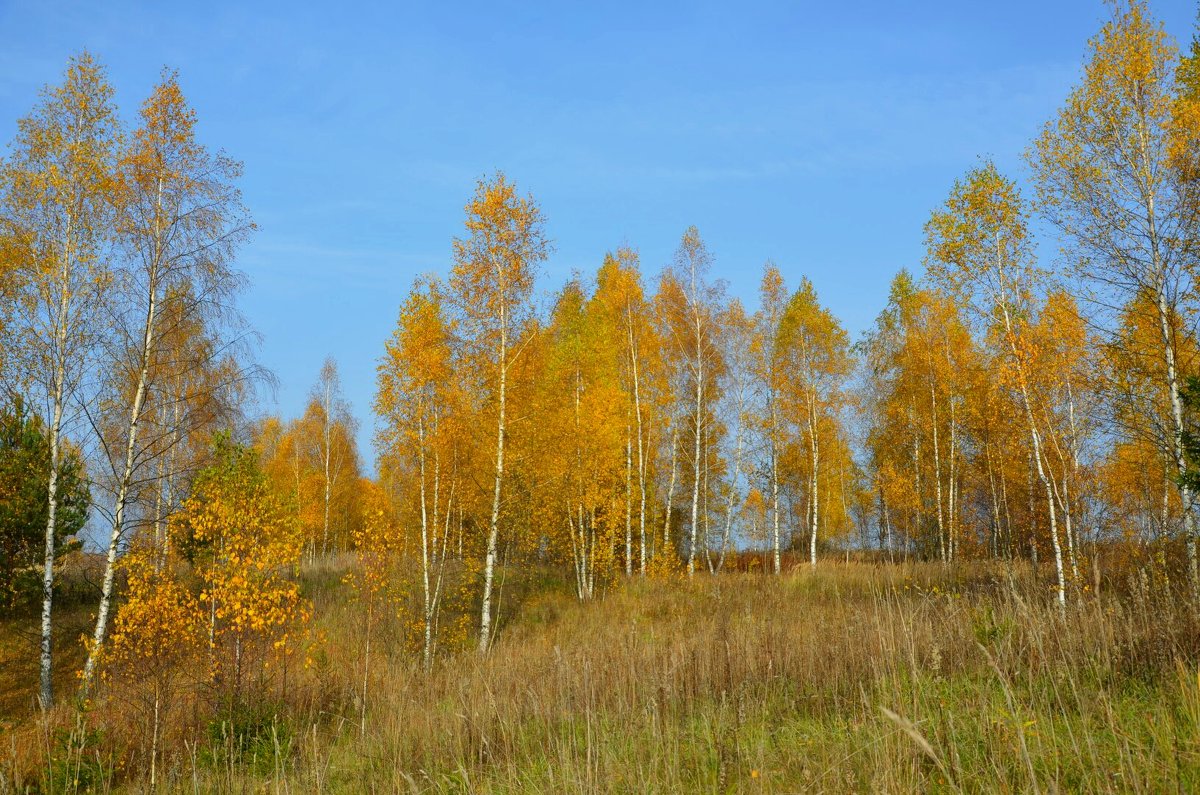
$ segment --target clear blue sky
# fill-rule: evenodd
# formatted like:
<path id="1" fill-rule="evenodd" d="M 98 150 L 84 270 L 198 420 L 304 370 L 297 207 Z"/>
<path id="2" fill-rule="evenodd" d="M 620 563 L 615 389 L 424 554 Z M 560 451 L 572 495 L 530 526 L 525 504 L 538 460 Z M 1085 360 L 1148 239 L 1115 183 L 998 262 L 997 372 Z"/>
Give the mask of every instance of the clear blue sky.
<path id="1" fill-rule="evenodd" d="M 805 274 L 855 336 L 872 322 L 898 267 L 920 268 L 923 223 L 959 175 L 985 155 L 1019 175 L 1021 151 L 1076 81 L 1087 41 L 1108 13 L 1100 0 L 791 3 L 387 3 L 351 8 L 339 3 L 0 1 L 0 139 L 7 141 L 45 83 L 58 81 L 68 57 L 86 47 L 108 66 L 123 114 L 132 116 L 165 65 L 178 69 L 205 142 L 246 162 L 244 193 L 261 230 L 239 259 L 252 284 L 240 306 L 264 338 L 259 359 L 281 379 L 277 405 L 268 397 L 263 410 L 297 414 L 326 354 L 337 357 L 369 462 L 374 365 L 415 274 L 448 269 L 451 238 L 461 231 L 463 207 L 477 177 L 500 168 L 541 202 L 557 249 L 545 270 L 543 289 L 556 289 L 575 269 L 592 273 L 606 251 L 625 241 L 639 249 L 648 275 L 667 263 L 685 226 L 697 224 L 716 259 L 716 274 L 752 306 L 763 261 L 773 257 L 792 286 Z M 1157 0 L 1151 8 L 1179 40 L 1190 40 L 1197 8 L 1193 0 Z"/>

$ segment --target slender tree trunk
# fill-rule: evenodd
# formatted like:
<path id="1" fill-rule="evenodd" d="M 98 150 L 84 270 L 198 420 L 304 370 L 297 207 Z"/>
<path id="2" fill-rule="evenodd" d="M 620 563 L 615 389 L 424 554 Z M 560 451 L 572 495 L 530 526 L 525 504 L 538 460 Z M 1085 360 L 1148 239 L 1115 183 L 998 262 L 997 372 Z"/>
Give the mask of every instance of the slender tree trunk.
<path id="1" fill-rule="evenodd" d="M 362 695 L 360 717 L 360 736 L 365 736 L 369 685 L 371 637 L 373 624 L 373 600 L 368 597 L 364 644 L 364 663 L 362 687 Z M 428 672 L 428 664 L 425 671 Z"/>
<path id="2" fill-rule="evenodd" d="M 294 442 L 292 446 L 292 454 L 291 461 L 293 477 L 293 486 L 295 501 L 295 517 L 297 525 L 305 529 L 306 541 L 305 539 L 306 553 L 310 562 L 314 561 L 316 556 L 316 541 L 315 534 L 309 534 L 308 529 L 303 521 L 302 500 L 301 455 L 300 445 Z"/>
<path id="3" fill-rule="evenodd" d="M 424 412 L 422 407 L 418 423 L 418 464 L 420 484 L 420 494 L 422 565 L 423 607 L 424 638 L 423 649 L 423 664 L 426 671 L 430 670 L 432 659 L 432 602 L 431 579 L 431 554 L 428 512 L 426 494 L 427 483 L 426 470 L 426 453 Z"/>
<path id="4" fill-rule="evenodd" d="M 588 531 L 584 517 L 582 503 L 577 502 L 573 505 L 568 507 L 568 520 L 577 540 L 578 553 L 577 558 L 577 594 L 580 601 L 585 601 L 589 598 L 588 587 L 588 572 L 590 563 Z"/>
<path id="5" fill-rule="evenodd" d="M 42 586 L 41 638 L 40 645 L 40 702 L 43 709 L 49 709 L 53 703 L 52 658 L 52 611 L 56 539 L 57 490 L 60 465 L 60 433 L 63 411 L 62 401 L 64 373 L 61 363 L 56 370 L 52 420 L 49 430 L 50 462 L 48 485 L 48 506 Z"/>
<path id="6" fill-rule="evenodd" d="M 1062 550 L 1058 530 L 1055 489 L 1043 460 L 1042 440 L 1034 417 L 1022 360 L 1019 352 L 1016 348 L 1016 335 L 1007 306 L 1004 302 L 1001 307 L 1007 335 L 1012 349 L 1012 353 L 1017 362 L 1022 397 L 1033 448 L 1032 452 L 1038 477 L 1046 491 L 1051 540 L 1055 556 L 1056 578 L 1056 595 L 1060 608 L 1065 608 L 1066 602 L 1065 576 Z"/>
<path id="7" fill-rule="evenodd" d="M 156 790 L 157 780 L 157 767 L 158 745 L 160 726 L 160 712 L 161 690 L 159 677 L 155 676 L 153 696 L 153 713 L 150 776 L 150 788 L 152 792 Z"/>
<path id="8" fill-rule="evenodd" d="M 1182 475 L 1186 470 L 1183 440 L 1184 432 L 1183 410 L 1179 387 L 1174 336 L 1171 323 L 1171 312 L 1167 302 L 1166 274 L 1161 254 L 1154 186 L 1144 186 L 1142 192 L 1146 199 L 1146 226 L 1151 255 L 1151 264 L 1154 276 L 1154 289 L 1167 383 L 1167 395 L 1172 421 L 1170 450 L 1177 475 Z M 1190 485 L 1179 483 L 1188 561 L 1188 579 L 1193 602 L 1200 602 L 1200 559 L 1198 555 L 1193 500 Z M 1139 176 L 1158 172 L 1148 150 L 1145 109 L 1139 105 L 1138 129 L 1139 135 Z"/>
<path id="9" fill-rule="evenodd" d="M 1057 579 L 1056 588 L 1057 599 L 1060 607 L 1065 607 L 1066 599 L 1065 578 L 1062 549 L 1057 526 L 1057 514 L 1053 486 L 1043 463 L 1040 435 L 1033 423 L 1031 412 L 1029 417 L 1033 446 L 1033 454 L 1036 464 L 1037 473 L 1046 491 L 1052 545 L 1055 556 L 1056 575 Z"/>
<path id="10" fill-rule="evenodd" d="M 165 483 L 165 510 L 167 515 L 162 538 L 162 543 L 159 551 L 160 561 L 160 567 L 165 567 L 169 559 L 171 543 L 169 528 L 169 517 L 175 508 L 176 494 L 176 480 L 178 473 L 178 454 L 180 435 L 180 396 L 175 396 L 173 403 L 173 423 L 171 435 L 171 450 L 168 460 Z"/>
<path id="11" fill-rule="evenodd" d="M 1186 472 L 1186 462 L 1183 446 L 1184 428 L 1182 402 L 1180 395 L 1173 336 L 1170 324 L 1169 310 L 1166 301 L 1165 290 L 1159 288 L 1156 303 L 1167 378 L 1167 390 L 1172 422 L 1170 455 L 1177 475 Z M 1193 497 L 1189 484 L 1179 483 L 1188 565 L 1188 578 L 1193 601 L 1200 601 L 1200 561 L 1197 553 L 1196 528 L 1193 507 Z"/>
<path id="12" fill-rule="evenodd" d="M 737 484 L 740 474 L 743 452 L 742 407 L 740 398 L 739 402 L 738 411 L 739 417 L 735 438 L 735 447 L 729 496 L 727 500 L 725 522 L 722 534 L 722 541 L 716 568 L 717 573 L 722 570 L 731 539 L 733 520 L 737 505 Z"/>
<path id="13" fill-rule="evenodd" d="M 879 485 L 879 497 L 881 520 L 883 535 L 883 545 L 888 554 L 889 562 L 894 562 L 891 524 L 889 511 L 887 501 L 884 495 L 882 484 Z"/>
<path id="14" fill-rule="evenodd" d="M 702 438 L 704 419 L 704 355 L 702 315 L 697 277 L 697 266 L 694 259 L 691 264 L 691 285 L 690 302 L 693 315 L 695 356 L 693 373 L 695 378 L 693 487 L 691 515 L 691 536 L 687 562 L 687 572 L 690 578 L 694 573 L 699 526 L 699 506 L 701 482 L 702 452 Z"/>
<path id="15" fill-rule="evenodd" d="M 810 551 L 810 565 L 815 571 L 817 563 L 817 538 L 819 522 L 819 501 L 818 497 L 819 481 L 819 449 L 815 394 L 809 394 L 809 421 L 810 447 L 812 471 L 811 476 L 811 496 L 810 500 L 811 516 Z"/>
<path id="16" fill-rule="evenodd" d="M 936 394 L 931 379 L 930 388 L 930 400 L 935 490 L 936 514 L 940 556 L 943 564 L 948 562 L 946 537 L 944 525 L 942 478 Z"/>
<path id="17" fill-rule="evenodd" d="M 1039 554 L 1037 540 L 1034 533 L 1035 511 L 1035 469 L 1033 453 L 1031 450 L 1028 457 L 1027 486 L 1028 504 L 1027 508 L 1028 516 L 1029 538 L 1031 562 L 1034 576 L 1037 580 L 1039 572 Z"/>
<path id="18" fill-rule="evenodd" d="M 70 307 L 70 281 L 71 241 L 73 216 L 68 219 L 65 237 L 61 291 L 55 318 L 53 359 L 51 424 L 49 430 L 50 462 L 47 489 L 47 517 L 42 585 L 42 602 L 39 670 L 40 676 L 40 702 L 43 709 L 49 709 L 53 703 L 52 654 L 52 619 L 53 591 L 56 551 L 58 485 L 61 463 L 61 432 L 66 391 L 66 341 Z"/>
<path id="19" fill-rule="evenodd" d="M 164 505 L 164 495 L 166 476 L 166 457 L 159 455 L 156 464 L 156 482 L 153 526 L 154 530 L 154 548 L 155 570 L 160 572 L 166 563 L 161 554 L 164 544 L 166 529 Z"/>
<path id="20" fill-rule="evenodd" d="M 640 389 L 639 356 L 633 330 L 632 310 L 627 304 L 626 309 L 630 359 L 633 382 L 633 390 L 638 459 L 637 463 L 640 503 L 639 508 L 640 574 L 645 577 L 647 562 L 647 538 L 646 515 L 647 492 L 646 481 L 646 466 L 644 448 L 644 436 L 643 421 L 640 402 Z"/>
<path id="21" fill-rule="evenodd" d="M 1079 469 L 1079 439 L 1075 408 L 1074 393 L 1069 370 L 1066 380 L 1070 437 L 1068 462 L 1069 470 L 1064 473 L 1063 484 L 1064 499 L 1067 499 L 1069 484 L 1077 479 Z M 1073 577 L 1076 583 L 1081 579 L 1078 567 L 1078 556 L 1076 552 L 1077 532 L 1070 505 L 1064 507 L 1067 523 L 1067 533 Z"/>
<path id="22" fill-rule="evenodd" d="M 949 438 L 948 483 L 948 500 L 947 523 L 949 558 L 952 563 L 958 554 L 958 513 L 959 491 L 959 477 L 956 464 L 957 460 L 958 438 L 955 401 L 953 395 L 949 397 L 950 407 Z"/>
<path id="23" fill-rule="evenodd" d="M 1001 522 L 1000 503 L 996 485 L 996 479 L 993 465 L 990 439 L 984 439 L 985 467 L 988 479 L 992 510 L 992 553 L 994 557 L 999 557 L 999 538 L 1002 531 Z"/>
<path id="24" fill-rule="evenodd" d="M 136 448 L 154 345 L 156 341 L 156 315 L 158 304 L 157 266 L 150 273 L 147 313 L 143 333 L 138 380 L 130 409 L 123 467 L 118 484 L 113 521 L 107 552 L 97 617 L 91 644 L 81 679 L 81 697 L 86 698 L 91 686 L 97 660 L 105 641 L 113 591 L 118 548 L 123 535 L 128 496 L 133 480 Z"/>
<path id="25" fill-rule="evenodd" d="M 781 548 L 779 506 L 778 437 L 779 424 L 778 419 L 778 407 L 772 395 L 770 412 L 771 418 L 771 430 L 770 449 L 772 516 L 773 521 L 772 536 L 774 572 L 777 576 L 781 574 Z"/>
<path id="26" fill-rule="evenodd" d="M 506 418 L 506 394 L 508 361 L 506 320 L 503 307 L 501 313 L 501 336 L 500 340 L 497 435 L 494 486 L 485 560 L 483 593 L 482 597 L 479 648 L 480 654 L 486 654 L 490 645 L 492 626 L 491 606 L 494 574 L 498 548 L 498 535 L 502 485 L 504 474 L 504 461 Z"/>
<path id="27" fill-rule="evenodd" d="M 631 437 L 632 429 L 627 425 L 626 456 L 626 489 L 625 524 L 625 573 L 628 578 L 633 575 L 632 522 L 632 441 Z"/>
<path id="28" fill-rule="evenodd" d="M 1061 490 L 1064 531 L 1067 543 L 1068 559 L 1072 576 L 1072 581 L 1078 588 L 1079 578 L 1079 570 L 1074 535 L 1074 527 L 1072 515 L 1072 506 L 1069 494 L 1069 485 L 1067 481 L 1067 473 L 1064 473 L 1064 479 Z"/>
<path id="29" fill-rule="evenodd" d="M 438 628 L 440 623 L 440 610 L 447 562 L 451 520 L 454 498 L 457 487 L 457 479 L 455 474 L 451 481 L 442 523 L 441 547 L 438 555 L 437 574 L 432 605 L 433 626 L 431 647 L 435 653 L 437 649 Z"/>
<path id="30" fill-rule="evenodd" d="M 671 546 L 671 522 L 674 493 L 677 481 L 678 469 L 678 426 L 673 422 L 671 442 L 671 474 L 665 500 L 665 513 L 663 531 L 663 555 L 669 554 Z"/>
<path id="31" fill-rule="evenodd" d="M 326 385 L 326 403 L 323 420 L 323 459 L 324 475 L 323 479 L 324 493 L 323 518 L 321 552 L 322 556 L 327 555 L 330 523 L 331 487 L 331 421 L 332 400 L 329 391 L 330 386 Z"/>
<path id="32" fill-rule="evenodd" d="M 585 549 L 582 528 L 577 528 L 574 518 L 574 507 L 568 502 L 565 510 L 572 547 L 572 561 L 576 584 L 577 598 L 581 603 L 586 598 L 585 587 L 586 581 L 584 559 Z"/>
<path id="33" fill-rule="evenodd" d="M 710 545 L 712 537 L 711 533 L 710 486 L 710 478 L 711 468 L 708 464 L 710 453 L 710 436 L 711 428 L 706 425 L 704 433 L 704 441 L 702 453 L 704 461 L 702 499 L 703 504 L 702 511 L 703 532 L 700 537 L 701 546 L 704 552 L 705 561 L 710 574 L 715 574 L 714 564 L 712 558 Z"/>
<path id="34" fill-rule="evenodd" d="M 594 566 L 594 544 L 593 535 L 594 527 L 589 528 L 585 519 L 584 508 L 585 492 L 581 424 L 581 397 L 583 385 L 581 372 L 577 362 L 574 377 L 573 400 L 574 416 L 575 462 L 573 474 L 575 507 L 568 506 L 568 515 L 574 509 L 577 517 L 578 547 L 578 595 L 581 601 L 591 599 L 591 570 Z"/>
<path id="35" fill-rule="evenodd" d="M 910 405 L 908 411 L 909 423 L 912 430 L 912 462 L 914 479 L 915 505 L 913 520 L 915 524 L 915 533 L 910 532 L 909 537 L 910 544 L 918 533 L 924 538 L 924 531 L 921 507 L 923 503 L 922 480 L 921 475 L 920 434 L 916 423 L 915 400 L 915 394 L 910 394 Z"/>
<path id="36" fill-rule="evenodd" d="M 1001 504 L 1003 508 L 1004 523 L 1003 532 L 1003 536 L 1005 540 L 1006 556 L 1010 561 L 1013 559 L 1014 553 L 1011 511 L 1007 493 L 1007 478 L 1002 466 L 999 475 Z"/>
<path id="37" fill-rule="evenodd" d="M 441 514 L 440 489 L 441 485 L 440 474 L 440 449 L 438 442 L 441 437 L 439 431 L 440 426 L 438 409 L 435 405 L 432 410 L 433 430 L 433 490 L 432 494 L 433 512 L 431 527 L 430 557 L 433 567 L 440 565 L 438 530 L 442 527 Z M 445 539 L 441 539 L 443 548 Z"/>
<path id="38" fill-rule="evenodd" d="M 698 352 L 695 397 L 693 488 L 692 492 L 690 540 L 687 562 L 687 574 L 693 576 L 695 569 L 695 558 L 698 541 L 699 521 L 699 509 L 701 485 L 702 465 L 703 404 L 702 369 L 701 357 Z"/>
<path id="39" fill-rule="evenodd" d="M 590 563 L 588 573 L 588 599 L 593 598 L 595 591 L 595 573 L 596 569 L 594 561 L 594 551 L 596 544 L 596 512 L 595 505 L 591 507 L 589 519 L 589 544 L 593 552 L 589 556 Z"/>

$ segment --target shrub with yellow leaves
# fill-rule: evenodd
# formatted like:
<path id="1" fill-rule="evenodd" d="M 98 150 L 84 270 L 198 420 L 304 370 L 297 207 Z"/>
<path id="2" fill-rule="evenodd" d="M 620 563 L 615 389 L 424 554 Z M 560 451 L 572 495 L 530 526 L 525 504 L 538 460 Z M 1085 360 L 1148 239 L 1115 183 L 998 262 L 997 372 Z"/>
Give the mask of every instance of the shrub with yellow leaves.
<path id="1" fill-rule="evenodd" d="M 215 440 L 214 463 L 198 475 L 191 494 L 171 524 L 177 546 L 192 563 L 204 586 L 198 598 L 207 616 L 212 681 L 235 702 L 241 699 L 251 666 L 258 667 L 253 681 L 261 687 L 269 684 L 267 673 L 280 667 L 294 650 L 311 610 L 292 576 L 299 566 L 304 546 L 303 532 L 283 499 L 273 491 L 252 449 L 233 443 L 225 434 Z"/>
<path id="2" fill-rule="evenodd" d="M 194 673 L 204 647 L 204 615 L 200 603 L 177 574 L 177 559 L 163 560 L 151 544 L 137 538 L 121 564 L 128 574 L 127 598 L 116 617 L 113 633 L 100 658 L 102 674 L 116 702 L 125 705 L 136 714 L 125 725 L 148 730 L 149 737 L 142 737 L 148 756 L 151 785 L 155 782 L 164 726 L 170 726 L 173 712 L 199 682 Z"/>

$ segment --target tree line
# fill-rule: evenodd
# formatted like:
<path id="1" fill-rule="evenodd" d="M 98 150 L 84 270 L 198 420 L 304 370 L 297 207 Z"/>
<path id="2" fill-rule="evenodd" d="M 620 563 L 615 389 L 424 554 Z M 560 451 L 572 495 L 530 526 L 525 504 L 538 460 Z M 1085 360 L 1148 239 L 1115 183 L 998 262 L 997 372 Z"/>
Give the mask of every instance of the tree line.
<path id="1" fill-rule="evenodd" d="M 578 276 L 552 295 L 548 314 L 537 313 L 533 270 L 547 254 L 546 231 L 538 205 L 501 174 L 478 183 L 448 279 L 422 278 L 414 285 L 379 369 L 380 479 L 394 523 L 412 532 L 410 568 L 420 570 L 427 639 L 456 532 L 477 541 L 482 570 L 477 643 L 485 650 L 493 627 L 491 585 L 497 555 L 568 564 L 580 600 L 619 576 L 672 570 L 721 572 L 735 551 L 748 545 L 768 551 L 768 567 L 778 574 L 784 550 L 802 550 L 813 567 L 825 541 L 950 563 L 964 556 L 1049 562 L 1059 604 L 1087 590 L 1103 548 L 1127 541 L 1112 553 L 1160 559 L 1156 577 L 1181 579 L 1196 598 L 1198 580 L 1193 480 L 1188 477 L 1192 421 L 1188 385 L 1195 372 L 1198 97 L 1197 47 L 1183 57 L 1141 3 L 1116 13 L 1092 41 L 1082 81 L 1026 152 L 1033 196 L 986 159 L 963 176 L 928 220 L 922 278 L 901 271 L 874 326 L 855 344 L 806 278 L 789 288 L 772 262 L 763 267 L 758 310 L 750 312 L 709 275 L 713 258 L 696 228 L 685 230 L 671 264 L 650 280 L 629 246 L 610 251 L 593 277 Z M 1040 218 L 1064 246 L 1060 256 L 1038 257 L 1031 227 Z"/>

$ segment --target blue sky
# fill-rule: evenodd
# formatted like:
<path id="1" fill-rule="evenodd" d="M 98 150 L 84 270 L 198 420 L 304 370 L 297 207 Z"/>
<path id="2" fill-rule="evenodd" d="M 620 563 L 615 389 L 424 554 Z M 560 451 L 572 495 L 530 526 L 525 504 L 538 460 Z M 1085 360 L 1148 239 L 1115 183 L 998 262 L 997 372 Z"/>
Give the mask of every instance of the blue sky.
<path id="1" fill-rule="evenodd" d="M 804 274 L 855 336 L 869 325 L 885 301 L 887 283 L 899 267 L 920 268 L 923 223 L 957 178 L 984 154 L 1020 177 L 1022 150 L 1076 81 L 1087 43 L 1108 12 L 1099 0 L 893 3 L 555 3 L 415 4 L 38 2 L 0 0 L 0 140 L 9 140 L 43 85 L 58 81 L 68 57 L 86 47 L 108 66 L 123 114 L 132 116 L 165 65 L 177 69 L 206 143 L 245 161 L 244 194 L 261 230 L 239 258 L 252 283 L 240 306 L 264 339 L 258 356 L 281 380 L 277 398 L 266 397 L 263 410 L 297 415 L 326 354 L 336 356 L 369 462 L 374 365 L 415 274 L 448 270 L 451 238 L 462 229 L 462 209 L 478 176 L 500 169 L 542 203 L 556 247 L 541 284 L 548 293 L 576 271 L 593 272 L 605 251 L 625 242 L 639 249 L 647 275 L 667 264 L 684 228 L 697 224 L 732 292 L 753 306 L 762 263 L 772 257 L 793 287 Z M 1193 0 L 1157 0 L 1151 8 L 1179 40 L 1190 40 L 1197 9 Z"/>

